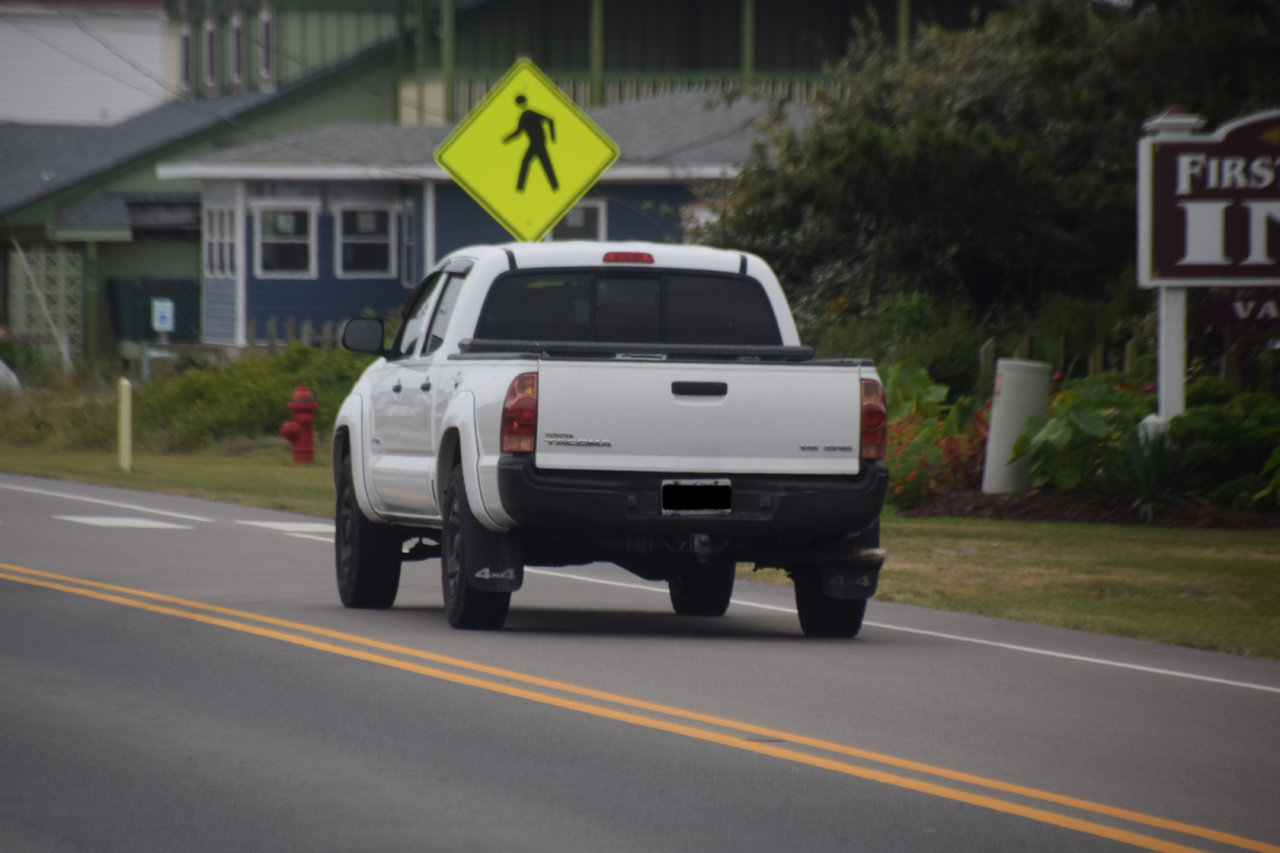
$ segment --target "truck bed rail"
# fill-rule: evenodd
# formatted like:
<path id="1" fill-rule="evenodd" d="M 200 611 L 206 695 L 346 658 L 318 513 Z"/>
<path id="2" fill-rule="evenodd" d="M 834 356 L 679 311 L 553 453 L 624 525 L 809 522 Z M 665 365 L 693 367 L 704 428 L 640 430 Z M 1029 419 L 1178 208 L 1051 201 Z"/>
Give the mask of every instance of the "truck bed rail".
<path id="1" fill-rule="evenodd" d="M 473 338 L 459 341 L 460 352 L 470 355 L 488 354 L 517 355 L 546 358 L 595 359 L 631 358 L 676 361 L 732 361 L 801 362 L 813 360 L 814 348 L 806 346 L 643 343 L 628 343 L 585 341 L 546 341 Z"/>

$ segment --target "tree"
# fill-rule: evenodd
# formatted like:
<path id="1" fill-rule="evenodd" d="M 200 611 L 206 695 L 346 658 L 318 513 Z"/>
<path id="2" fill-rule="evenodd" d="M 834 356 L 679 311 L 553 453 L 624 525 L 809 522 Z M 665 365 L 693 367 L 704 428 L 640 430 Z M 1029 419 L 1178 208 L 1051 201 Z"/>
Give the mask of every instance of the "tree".
<path id="1" fill-rule="evenodd" d="M 855 25 L 849 52 L 833 71 L 851 95 L 818 101 L 810 111 L 780 107 L 741 173 L 726 189 L 725 214 L 702 239 L 758 251 L 777 267 L 807 336 L 814 339 L 832 325 L 873 316 L 886 296 L 917 292 L 937 303 L 969 305 L 985 328 L 1025 321 L 1048 302 L 1114 303 L 1106 322 L 1144 310 L 1143 297 L 1133 285 L 1136 144 L 1144 121 L 1173 104 L 1207 116 L 1213 124 L 1280 102 L 1275 56 L 1280 56 L 1280 6 L 1269 0 L 1136 0 L 1128 10 L 1073 0 L 1028 0 L 957 33 L 929 27 L 918 32 L 905 61 L 875 23 Z"/>

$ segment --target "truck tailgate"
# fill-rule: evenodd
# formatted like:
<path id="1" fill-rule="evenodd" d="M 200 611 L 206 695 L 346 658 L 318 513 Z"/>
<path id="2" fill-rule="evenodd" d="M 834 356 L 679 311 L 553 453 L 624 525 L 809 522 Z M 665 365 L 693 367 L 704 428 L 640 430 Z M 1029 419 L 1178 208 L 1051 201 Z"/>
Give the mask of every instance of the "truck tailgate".
<path id="1" fill-rule="evenodd" d="M 856 366 L 820 363 L 772 364 L 758 362 L 698 363 L 615 360 L 604 362 L 547 360 L 539 362 L 537 466 L 544 469 L 674 472 L 705 474 L 856 474 L 859 470 L 860 369 Z"/>

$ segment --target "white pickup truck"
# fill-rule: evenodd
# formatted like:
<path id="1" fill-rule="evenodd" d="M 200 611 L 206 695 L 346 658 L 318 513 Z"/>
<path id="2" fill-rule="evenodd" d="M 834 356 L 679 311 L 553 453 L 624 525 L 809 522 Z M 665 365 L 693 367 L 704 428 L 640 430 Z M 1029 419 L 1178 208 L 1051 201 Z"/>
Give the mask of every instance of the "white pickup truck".
<path id="1" fill-rule="evenodd" d="M 526 565 L 557 566 L 612 562 L 647 580 L 666 581 L 676 613 L 720 616 L 728 607 L 738 562 L 785 569 L 792 576 L 802 631 L 809 636 L 855 636 L 885 557 L 879 541 L 879 519 L 887 482 L 883 388 L 871 361 L 817 359 L 801 344 L 781 287 L 767 264 L 756 255 L 707 247 L 642 243 L 555 242 L 469 247 L 448 255 L 417 287 L 389 346 L 380 320 L 361 318 L 348 322 L 342 338 L 347 349 L 379 355 L 356 383 L 336 418 L 333 452 L 336 505 L 336 571 L 341 602 L 348 607 L 390 608 L 397 594 L 402 561 L 440 556 L 445 612 L 454 628 L 501 628 Z"/>

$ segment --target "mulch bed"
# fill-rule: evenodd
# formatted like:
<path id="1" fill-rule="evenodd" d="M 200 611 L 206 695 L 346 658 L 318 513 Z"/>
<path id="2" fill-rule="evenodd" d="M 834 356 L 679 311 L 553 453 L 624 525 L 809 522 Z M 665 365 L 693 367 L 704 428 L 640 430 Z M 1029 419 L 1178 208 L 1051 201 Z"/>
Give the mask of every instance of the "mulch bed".
<path id="1" fill-rule="evenodd" d="M 1126 525 L 1144 525 L 1137 510 L 1122 502 L 1112 501 L 1096 495 L 1054 492 L 1035 492 L 1007 495 L 982 493 L 978 490 L 958 490 L 943 494 L 929 495 L 918 507 L 898 511 L 902 518 L 926 518 L 949 517 L 1028 521 L 1067 522 Z M 1194 503 L 1177 503 L 1156 507 L 1151 525 L 1183 528 L 1254 529 L 1280 529 L 1280 512 L 1267 513 Z"/>

